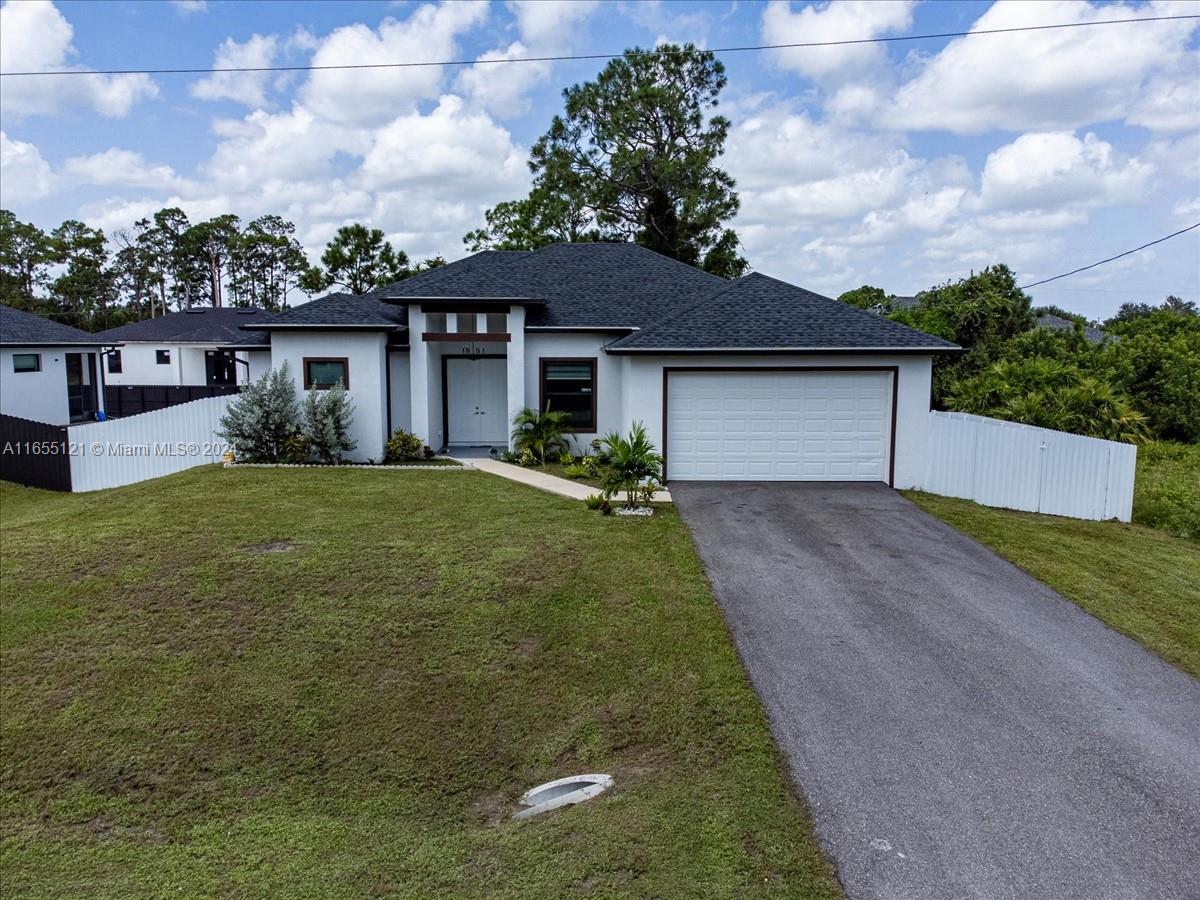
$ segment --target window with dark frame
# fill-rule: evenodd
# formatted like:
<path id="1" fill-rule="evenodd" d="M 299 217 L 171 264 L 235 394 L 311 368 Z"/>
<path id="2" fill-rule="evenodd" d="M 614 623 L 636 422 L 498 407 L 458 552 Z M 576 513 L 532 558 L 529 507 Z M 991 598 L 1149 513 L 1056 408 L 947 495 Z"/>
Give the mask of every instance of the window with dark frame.
<path id="1" fill-rule="evenodd" d="M 303 361 L 304 383 L 304 389 L 326 390 L 331 388 L 340 380 L 344 388 L 348 389 L 350 385 L 347 358 L 313 358 L 305 357 Z"/>
<path id="2" fill-rule="evenodd" d="M 171 362 L 171 351 L 168 349 L 158 349 L 156 352 L 156 363 L 160 365 L 169 365 Z"/>
<path id="3" fill-rule="evenodd" d="M 14 373 L 28 373 L 41 371 L 41 355 L 36 353 L 19 353 L 12 356 L 13 366 Z"/>
<path id="4" fill-rule="evenodd" d="M 107 371 L 111 374 L 120 374 L 123 370 L 123 362 L 120 350 L 111 350 L 106 354 L 107 366 Z"/>
<path id="5" fill-rule="evenodd" d="M 541 378 L 541 408 L 567 412 L 570 427 L 579 432 L 594 432 L 596 428 L 596 358 L 548 359 L 544 358 L 540 360 Z"/>

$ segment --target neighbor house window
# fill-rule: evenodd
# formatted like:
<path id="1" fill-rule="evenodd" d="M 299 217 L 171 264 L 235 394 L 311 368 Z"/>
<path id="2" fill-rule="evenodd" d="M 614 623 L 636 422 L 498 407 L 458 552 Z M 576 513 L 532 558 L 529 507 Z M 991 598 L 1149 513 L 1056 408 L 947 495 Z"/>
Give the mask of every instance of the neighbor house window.
<path id="1" fill-rule="evenodd" d="M 168 349 L 160 349 L 156 351 L 156 363 L 160 365 L 169 365 L 171 362 L 171 351 Z"/>
<path id="2" fill-rule="evenodd" d="M 113 350 L 106 353 L 107 363 L 107 371 L 111 374 L 118 374 L 123 372 L 121 350 Z"/>
<path id="3" fill-rule="evenodd" d="M 304 380 L 304 388 L 322 390 L 331 388 L 340 380 L 344 388 L 349 388 L 348 358 L 304 358 L 303 362 Z"/>
<path id="4" fill-rule="evenodd" d="M 573 359 L 541 359 L 541 408 L 567 412 L 570 426 L 577 431 L 590 432 L 596 430 L 596 403 L 595 398 L 596 360 L 592 358 Z"/>
<path id="5" fill-rule="evenodd" d="M 41 371 L 41 355 L 35 353 L 31 354 L 25 353 L 13 355 L 13 371 L 19 373 Z"/>

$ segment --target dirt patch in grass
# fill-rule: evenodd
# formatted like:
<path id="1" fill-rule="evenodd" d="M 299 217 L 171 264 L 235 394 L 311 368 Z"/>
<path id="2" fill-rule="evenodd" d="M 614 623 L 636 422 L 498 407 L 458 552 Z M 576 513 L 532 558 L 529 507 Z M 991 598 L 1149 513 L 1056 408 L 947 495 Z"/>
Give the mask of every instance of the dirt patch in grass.
<path id="1" fill-rule="evenodd" d="M 252 545 L 246 548 L 250 553 L 265 554 L 271 554 L 288 552 L 294 550 L 297 546 L 296 542 L 289 540 L 274 540 Z"/>

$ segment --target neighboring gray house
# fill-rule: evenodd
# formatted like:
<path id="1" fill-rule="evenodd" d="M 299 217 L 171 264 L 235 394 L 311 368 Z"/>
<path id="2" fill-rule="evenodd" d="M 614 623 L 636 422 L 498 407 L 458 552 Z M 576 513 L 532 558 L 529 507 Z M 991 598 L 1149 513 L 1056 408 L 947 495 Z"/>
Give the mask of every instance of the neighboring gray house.
<path id="1" fill-rule="evenodd" d="M 103 381 L 100 362 L 104 349 L 112 344 L 82 330 L 6 305 L 0 305 L 0 413 L 54 425 L 61 425 L 93 419 L 104 408 Z"/>
<path id="2" fill-rule="evenodd" d="M 355 403 L 355 458 L 381 458 L 387 434 L 402 426 L 433 447 L 509 447 L 512 416 L 523 407 L 563 409 L 570 417 L 579 450 L 597 436 L 641 422 L 666 458 L 666 475 L 673 480 L 878 480 L 900 487 L 916 485 L 925 471 L 932 356 L 960 350 L 957 345 L 758 273 L 728 281 L 632 244 L 555 244 L 536 251 L 485 251 L 360 296 L 333 293 L 242 329 L 267 334 L 271 366 L 288 362 L 299 390 L 324 389 L 341 380 Z M 263 347 L 262 337 L 248 336 L 246 346 Z"/>
<path id="3" fill-rule="evenodd" d="M 1035 327 L 1053 329 L 1051 330 L 1073 332 L 1076 325 L 1073 321 L 1051 313 L 1039 313 L 1036 318 Z M 1093 344 L 1101 344 L 1108 336 L 1103 330 L 1092 325 L 1086 323 L 1083 328 L 1083 333 L 1086 340 Z"/>

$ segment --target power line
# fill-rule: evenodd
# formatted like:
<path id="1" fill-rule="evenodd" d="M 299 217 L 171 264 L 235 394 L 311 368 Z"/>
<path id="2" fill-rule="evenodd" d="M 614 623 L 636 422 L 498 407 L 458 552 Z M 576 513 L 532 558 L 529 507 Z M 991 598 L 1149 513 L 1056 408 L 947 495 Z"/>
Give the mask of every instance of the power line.
<path id="1" fill-rule="evenodd" d="M 404 68 L 443 66 L 463 66 L 520 63 L 606 60 L 620 58 L 624 53 L 544 56 L 516 58 L 347 64 L 185 68 L 30 71 L 0 72 L 0 77 L 145 74 L 150 75 L 275 72 Z M 885 36 L 857 39 L 737 46 L 711 49 L 712 53 L 726 53 L 902 42 L 1061 29 L 1147 22 L 1200 19 L 1200 14 L 1101 20 L 1086 22 L 1064 23 L 897 36 Z M 643 52 L 650 54 L 675 55 L 681 51 L 657 49 Z"/>
<path id="2" fill-rule="evenodd" d="M 1140 251 L 1200 227 L 1200 221 L 1176 232 L 1129 250 L 1120 253 L 1116 255 L 1053 277 L 1022 286 L 1018 289 L 1024 290 L 1054 281 L 1085 271 L 1089 270 Z"/>

